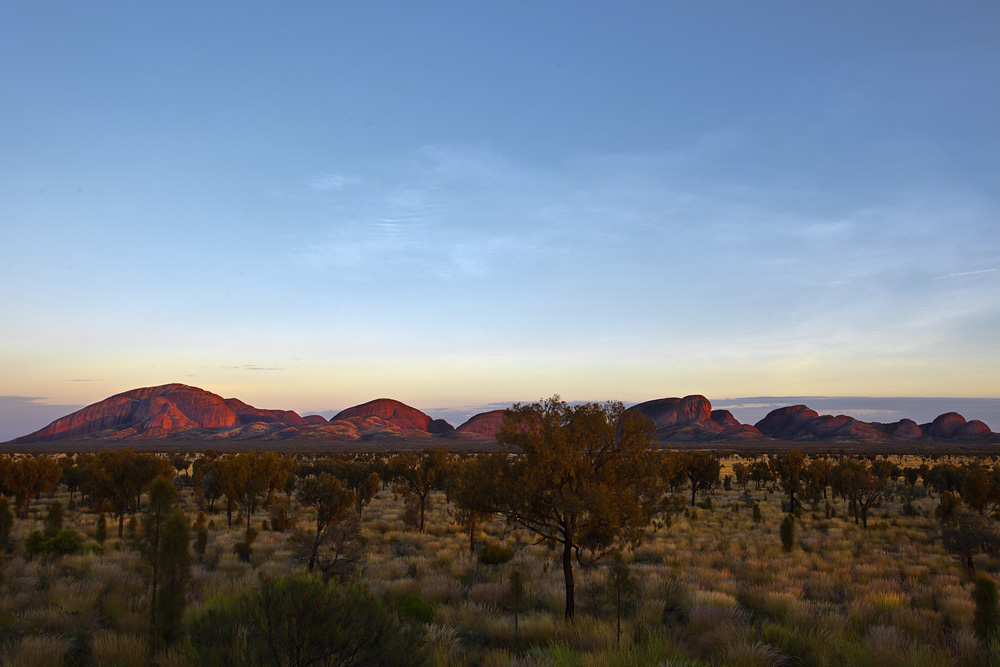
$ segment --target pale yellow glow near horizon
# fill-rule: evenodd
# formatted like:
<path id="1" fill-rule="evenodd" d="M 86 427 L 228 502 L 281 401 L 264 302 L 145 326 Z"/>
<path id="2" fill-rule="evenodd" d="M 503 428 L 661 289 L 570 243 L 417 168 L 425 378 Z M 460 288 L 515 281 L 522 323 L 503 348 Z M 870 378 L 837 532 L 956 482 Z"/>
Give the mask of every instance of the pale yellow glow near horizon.
<path id="1" fill-rule="evenodd" d="M 177 382 L 196 386 L 229 398 L 235 397 L 261 408 L 316 412 L 340 409 L 378 398 L 393 398 L 418 408 L 473 406 L 499 402 L 532 401 L 558 394 L 567 400 L 618 400 L 632 402 L 698 393 L 716 399 L 753 396 L 905 396 L 991 398 L 1000 396 L 996 381 L 1000 367 L 998 360 L 950 359 L 855 358 L 846 356 L 792 355 L 763 362 L 745 359 L 620 361 L 604 360 L 576 363 L 563 359 L 551 362 L 514 357 L 432 360 L 310 361 L 274 359 L 255 368 L 282 370 L 249 370 L 242 357 L 222 357 L 217 353 L 148 355 L 133 353 L 63 351 L 40 356 L 8 356 L 0 382 L 0 395 L 43 397 L 46 404 L 90 404 L 129 389 Z"/>

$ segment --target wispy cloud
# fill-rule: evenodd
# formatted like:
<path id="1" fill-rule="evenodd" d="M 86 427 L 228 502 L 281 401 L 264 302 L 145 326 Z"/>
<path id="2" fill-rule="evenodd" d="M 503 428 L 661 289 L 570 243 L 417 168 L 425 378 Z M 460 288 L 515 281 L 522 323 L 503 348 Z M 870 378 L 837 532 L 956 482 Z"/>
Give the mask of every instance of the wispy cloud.
<path id="1" fill-rule="evenodd" d="M 359 178 L 337 173 L 322 173 L 307 179 L 306 184 L 307 188 L 314 191 L 323 191 L 340 190 L 348 186 L 359 184 Z"/>
<path id="2" fill-rule="evenodd" d="M 986 269 L 953 273 L 936 277 L 933 279 L 938 280 L 960 277 L 992 273 L 999 272 L 995 267 L 990 269 Z"/>
<path id="3" fill-rule="evenodd" d="M 286 369 L 282 367 L 263 367 L 255 365 L 247 364 L 248 365 L 232 366 L 226 367 L 231 370 L 260 371 L 282 371 Z"/>

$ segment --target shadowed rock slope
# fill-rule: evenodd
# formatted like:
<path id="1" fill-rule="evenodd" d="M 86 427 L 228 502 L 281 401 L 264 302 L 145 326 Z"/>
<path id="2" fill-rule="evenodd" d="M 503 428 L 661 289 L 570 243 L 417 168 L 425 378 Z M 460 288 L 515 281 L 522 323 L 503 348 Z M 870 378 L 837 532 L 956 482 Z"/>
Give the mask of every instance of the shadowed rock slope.
<path id="1" fill-rule="evenodd" d="M 476 415 L 455 429 L 445 420 L 435 419 L 419 410 L 394 399 L 380 398 L 343 410 L 328 421 L 320 415 L 302 416 L 291 410 L 259 409 L 233 397 L 226 399 L 205 390 L 182 384 L 171 384 L 125 391 L 61 418 L 38 431 L 12 441 L 16 443 L 47 442 L 65 440 L 119 440 L 160 438 L 192 441 L 249 440 L 273 440 L 301 437 L 320 442 L 410 439 L 460 438 L 487 443 L 495 440 L 506 411 L 494 410 Z M 728 410 L 714 410 L 705 396 L 693 395 L 680 398 L 662 398 L 640 403 L 628 409 L 650 419 L 659 442 L 693 442 L 765 440 L 807 441 L 840 440 L 862 442 L 933 440 L 981 440 L 994 436 L 987 425 L 977 420 L 969 421 L 954 411 L 943 414 L 930 423 L 919 425 L 907 418 L 891 424 L 861 421 L 845 415 L 822 415 L 802 404 L 775 409 L 755 425 L 741 424 Z"/>

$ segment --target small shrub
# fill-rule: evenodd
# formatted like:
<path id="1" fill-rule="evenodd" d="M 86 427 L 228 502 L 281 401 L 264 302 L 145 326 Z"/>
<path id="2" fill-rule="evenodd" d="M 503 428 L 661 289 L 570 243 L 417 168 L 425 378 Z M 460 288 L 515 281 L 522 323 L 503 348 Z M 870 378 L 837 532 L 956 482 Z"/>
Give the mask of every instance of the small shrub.
<path id="1" fill-rule="evenodd" d="M 416 593 L 410 593 L 394 604 L 396 611 L 403 617 L 419 623 L 432 623 L 434 616 L 434 610 L 432 605 Z"/>
<path id="2" fill-rule="evenodd" d="M 107 521 L 106 516 L 103 512 L 99 514 L 97 521 L 94 538 L 98 543 L 103 545 L 107 537 Z"/>
<path id="3" fill-rule="evenodd" d="M 484 544 L 480 550 L 478 556 L 479 562 L 488 565 L 496 565 L 505 563 L 511 560 L 514 555 L 514 551 L 512 547 L 498 544 Z"/>
<path id="4" fill-rule="evenodd" d="M 783 550 L 786 552 L 790 552 L 794 547 L 795 532 L 794 519 L 792 515 L 788 513 L 785 517 L 780 526 L 780 534 Z"/>
<path id="5" fill-rule="evenodd" d="M 975 605 L 974 627 L 977 637 L 984 642 L 990 641 L 997 633 L 1000 622 L 1000 608 L 998 608 L 998 590 L 997 585 L 988 575 L 981 573 L 976 576 L 972 595 Z"/>

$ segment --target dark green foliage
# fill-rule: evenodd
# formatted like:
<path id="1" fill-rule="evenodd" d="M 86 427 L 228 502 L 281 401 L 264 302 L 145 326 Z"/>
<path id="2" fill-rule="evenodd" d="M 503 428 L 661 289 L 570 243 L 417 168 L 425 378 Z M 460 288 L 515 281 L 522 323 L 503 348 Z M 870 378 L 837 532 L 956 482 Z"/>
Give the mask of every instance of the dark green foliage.
<path id="1" fill-rule="evenodd" d="M 433 622 L 434 612 L 433 606 L 419 595 L 415 593 L 411 593 L 394 603 L 395 610 L 403 617 L 415 622 L 422 623 L 429 623 Z"/>
<path id="2" fill-rule="evenodd" d="M 505 563 L 511 560 L 514 555 L 514 551 L 512 547 L 499 544 L 486 544 L 481 547 L 478 556 L 479 562 L 488 565 L 496 565 Z"/>
<path id="3" fill-rule="evenodd" d="M 208 667 L 232 667 L 330 665 L 349 667 L 368 665 L 425 665 L 429 663 L 420 630 L 402 622 L 380 601 L 356 586 L 338 586 L 304 574 L 286 578 L 264 578 L 255 590 L 236 599 L 213 599 L 191 620 L 189 636 L 199 664 Z"/>
<path id="4" fill-rule="evenodd" d="M 29 557 L 52 554 L 58 556 L 78 553 L 81 549 L 83 542 L 83 538 L 77 531 L 70 529 L 62 529 L 53 535 L 48 536 L 40 531 L 33 531 L 29 536 L 25 544 Z"/>
<path id="5" fill-rule="evenodd" d="M 672 580 L 667 582 L 663 592 L 664 600 L 662 618 L 663 624 L 669 628 L 677 628 L 686 626 L 690 620 L 689 601 L 689 594 L 685 587 L 677 581 Z"/>
<path id="6" fill-rule="evenodd" d="M 50 503 L 44 522 L 44 532 L 47 537 L 53 537 L 63 528 L 64 514 L 61 502 L 57 500 Z"/>
<path id="7" fill-rule="evenodd" d="M 190 532 L 187 518 L 182 510 L 176 508 L 164 524 L 159 546 L 159 566 L 158 570 L 160 593 L 155 602 L 156 606 L 153 631 L 155 639 L 169 645 L 178 640 L 183 632 L 183 614 L 185 606 L 185 594 L 190 574 L 191 561 L 189 552 Z"/>
<path id="8" fill-rule="evenodd" d="M 974 580 L 973 598 L 975 605 L 974 627 L 977 636 L 982 642 L 987 642 L 996 636 L 1000 627 L 1000 607 L 998 607 L 998 591 L 997 584 L 986 574 L 980 573 Z"/>
<path id="9" fill-rule="evenodd" d="M 150 617 L 151 627 L 155 638 L 159 633 L 160 622 L 157 617 L 159 609 L 157 596 L 160 579 L 160 568 L 162 556 L 161 541 L 163 529 L 176 497 L 176 488 L 164 476 L 158 476 L 150 483 L 148 491 L 149 498 L 143 516 L 143 533 L 144 539 L 143 550 L 152 572 L 151 583 Z"/>
<path id="10" fill-rule="evenodd" d="M 11 509 L 9 500 L 4 496 L 0 496 L 0 555 L 5 551 L 12 532 L 14 521 L 14 515 Z"/>
<path id="11" fill-rule="evenodd" d="M 97 521 L 94 538 L 98 543 L 103 545 L 107 537 L 107 521 L 106 516 L 103 512 L 99 514 Z"/>
<path id="12" fill-rule="evenodd" d="M 753 523 L 756 525 L 762 521 L 762 512 L 760 507 L 758 503 L 754 503 L 753 507 L 752 516 Z"/>
<path id="13" fill-rule="evenodd" d="M 197 663 L 205 667 L 233 667 L 256 664 L 246 656 L 247 650 L 240 636 L 241 628 L 240 599 L 227 597 L 216 597 L 208 600 L 197 615 L 192 618 L 188 628 L 189 638 L 198 658 Z"/>
<path id="14" fill-rule="evenodd" d="M 780 526 L 780 534 L 783 550 L 786 552 L 790 552 L 794 547 L 795 531 L 794 518 L 791 514 L 785 515 L 785 517 Z"/>

